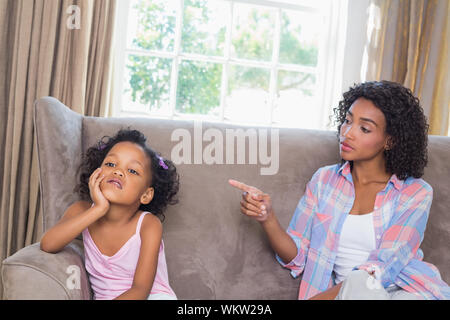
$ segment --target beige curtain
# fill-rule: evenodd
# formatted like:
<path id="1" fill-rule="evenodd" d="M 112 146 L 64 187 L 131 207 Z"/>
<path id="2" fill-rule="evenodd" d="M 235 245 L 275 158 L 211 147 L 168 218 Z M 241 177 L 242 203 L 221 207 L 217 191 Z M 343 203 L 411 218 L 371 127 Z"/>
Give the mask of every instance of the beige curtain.
<path id="1" fill-rule="evenodd" d="M 371 0 L 368 15 L 367 43 L 364 54 L 361 78 L 364 81 L 385 79 L 398 82 L 411 89 L 420 100 L 430 123 L 430 134 L 441 135 L 447 135 L 449 131 L 450 101 L 450 77 L 449 62 L 450 58 L 448 45 L 450 34 L 450 0 Z"/>
<path id="2" fill-rule="evenodd" d="M 36 148 L 34 139 L 32 111 L 33 103 L 36 99 L 45 96 L 54 96 L 78 113 L 93 116 L 110 116 L 110 110 L 112 79 L 112 44 L 116 4 L 116 0 L 65 0 L 59 1 L 37 0 L 0 0 L 0 188 L 0 259 L 4 259 L 23 247 L 38 241 L 42 235 L 42 210 L 40 206 Z M 0 296 L 3 291 L 0 283 Z"/>

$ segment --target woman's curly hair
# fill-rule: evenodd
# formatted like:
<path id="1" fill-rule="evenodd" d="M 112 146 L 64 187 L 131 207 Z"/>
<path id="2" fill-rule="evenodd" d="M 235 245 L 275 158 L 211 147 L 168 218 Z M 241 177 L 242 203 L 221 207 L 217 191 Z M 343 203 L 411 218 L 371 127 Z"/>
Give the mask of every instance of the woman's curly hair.
<path id="1" fill-rule="evenodd" d="M 168 204 L 172 205 L 179 202 L 175 197 L 179 190 L 179 175 L 173 162 L 167 159 L 163 159 L 160 155 L 146 144 L 146 138 L 140 131 L 127 129 L 120 129 L 114 137 L 105 136 L 101 139 L 93 146 L 87 149 L 86 153 L 82 154 L 82 162 L 78 170 L 80 177 L 79 183 L 76 187 L 75 190 L 83 200 L 91 201 L 88 182 L 91 175 L 102 163 L 104 159 L 113 146 L 120 142 L 132 142 L 142 147 L 150 160 L 151 168 L 151 185 L 154 189 L 154 195 L 152 200 L 148 205 L 141 204 L 139 209 L 143 211 L 148 211 L 160 217 L 164 220 L 164 216 L 163 212 Z"/>
<path id="2" fill-rule="evenodd" d="M 428 124 L 422 108 L 419 99 L 414 96 L 410 90 L 397 83 L 388 81 L 372 81 L 359 84 L 356 84 L 343 94 L 343 100 L 340 101 L 338 107 L 333 109 L 334 111 L 335 123 L 338 123 L 338 135 L 339 137 L 341 127 L 345 120 L 346 114 L 354 102 L 361 97 L 371 101 L 374 105 L 382 111 L 386 120 L 386 132 L 391 138 L 391 145 L 389 150 L 385 151 L 386 169 L 388 173 L 395 174 L 399 179 L 404 180 L 410 176 L 417 178 L 422 177 L 427 162 Z"/>

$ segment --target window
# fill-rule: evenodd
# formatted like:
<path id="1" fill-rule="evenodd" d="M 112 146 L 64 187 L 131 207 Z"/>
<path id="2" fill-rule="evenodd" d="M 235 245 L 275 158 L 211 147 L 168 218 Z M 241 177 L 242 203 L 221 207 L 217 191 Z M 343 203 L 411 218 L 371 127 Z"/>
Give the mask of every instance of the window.
<path id="1" fill-rule="evenodd" d="M 318 129 L 325 129 L 328 123 L 328 115 L 341 89 L 339 74 L 342 70 L 338 61 L 342 60 L 343 46 L 344 1 L 281 0 L 277 1 L 253 0 L 133 0 L 119 1 L 117 37 L 116 78 L 114 116 L 139 116 L 162 117 L 174 119 L 195 119 L 256 125 L 285 126 Z"/>

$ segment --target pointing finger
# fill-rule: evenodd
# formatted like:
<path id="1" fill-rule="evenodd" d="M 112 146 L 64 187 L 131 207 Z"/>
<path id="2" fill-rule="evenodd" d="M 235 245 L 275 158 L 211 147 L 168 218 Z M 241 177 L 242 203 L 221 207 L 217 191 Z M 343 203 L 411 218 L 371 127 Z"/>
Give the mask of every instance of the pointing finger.
<path id="1" fill-rule="evenodd" d="M 227 182 L 229 182 L 229 184 L 243 191 L 245 191 L 250 192 L 252 189 L 253 188 L 241 182 L 231 179 Z"/>
<path id="2" fill-rule="evenodd" d="M 249 186 L 241 182 L 234 180 L 230 179 L 229 182 L 231 185 L 243 191 L 253 194 L 263 193 L 262 191 L 257 188 L 253 186 Z"/>

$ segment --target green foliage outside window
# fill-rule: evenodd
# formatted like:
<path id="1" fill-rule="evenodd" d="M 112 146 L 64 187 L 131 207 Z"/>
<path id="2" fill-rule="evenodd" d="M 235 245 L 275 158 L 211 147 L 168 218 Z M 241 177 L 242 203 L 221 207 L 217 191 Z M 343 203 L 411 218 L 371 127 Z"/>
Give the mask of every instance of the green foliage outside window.
<path id="1" fill-rule="evenodd" d="M 223 64 L 215 62 L 203 62 L 181 59 L 178 68 L 177 98 L 176 107 L 177 111 L 184 113 L 207 114 L 220 105 L 220 94 Z M 129 88 L 133 101 L 148 105 L 150 109 L 159 107 L 159 101 L 168 97 L 170 90 L 170 76 L 174 59 L 153 57 L 137 54 L 129 54 L 126 66 L 129 76 Z M 154 2 L 147 0 L 140 0 L 135 2 L 138 30 L 132 42 L 132 47 L 143 50 L 152 50 L 173 51 L 175 44 L 176 15 L 165 10 L 163 2 Z M 211 23 L 212 16 L 206 0 L 186 0 L 184 3 L 181 48 L 183 52 L 214 56 L 224 56 L 226 26 L 220 27 L 215 33 L 213 41 L 210 34 L 200 26 Z M 259 10 L 254 7 L 249 12 L 244 24 L 234 24 L 232 30 L 231 55 L 239 58 L 270 62 L 272 57 L 273 31 L 263 28 L 274 24 L 274 15 L 266 10 Z M 299 36 L 301 32 L 300 25 L 293 27 L 288 15 L 282 10 L 279 62 L 316 67 L 318 52 L 316 45 L 300 43 Z M 234 75 L 229 76 L 228 93 L 243 84 L 247 87 L 268 89 L 268 77 L 269 69 L 233 65 Z M 290 87 L 300 88 L 304 94 L 311 95 L 311 82 L 315 82 L 315 74 L 303 73 L 291 81 L 278 81 L 277 92 Z"/>

